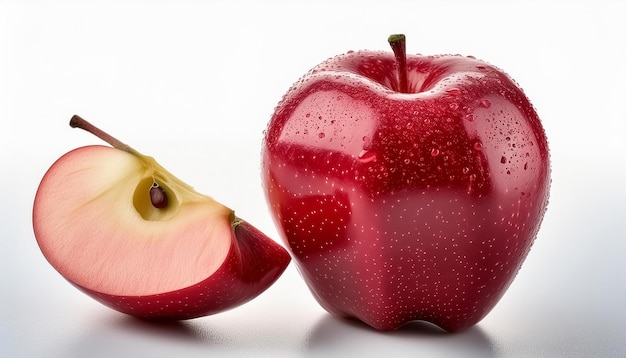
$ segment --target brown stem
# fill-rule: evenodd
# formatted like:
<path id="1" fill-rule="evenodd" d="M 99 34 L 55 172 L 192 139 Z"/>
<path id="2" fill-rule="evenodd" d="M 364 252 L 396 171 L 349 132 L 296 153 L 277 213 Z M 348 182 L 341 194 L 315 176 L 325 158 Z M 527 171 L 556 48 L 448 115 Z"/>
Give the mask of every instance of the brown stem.
<path id="1" fill-rule="evenodd" d="M 389 36 L 388 41 L 394 53 L 396 61 L 397 67 L 397 71 L 399 87 L 399 92 L 408 93 L 408 84 L 406 60 L 406 39 L 404 34 L 393 34 Z"/>
<path id="2" fill-rule="evenodd" d="M 106 142 L 115 148 L 125 151 L 132 154 L 138 154 L 138 152 L 131 147 L 125 144 L 79 116 L 77 115 L 73 115 L 69 123 L 72 128 L 79 128 L 93 134 L 99 138 Z"/>

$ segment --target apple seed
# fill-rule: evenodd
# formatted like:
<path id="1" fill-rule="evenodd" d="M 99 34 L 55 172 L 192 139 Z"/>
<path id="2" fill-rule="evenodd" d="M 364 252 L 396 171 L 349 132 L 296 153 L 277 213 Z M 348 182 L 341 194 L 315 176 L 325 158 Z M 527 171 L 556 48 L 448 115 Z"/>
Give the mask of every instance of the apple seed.
<path id="1" fill-rule="evenodd" d="M 151 186 L 149 191 L 150 199 L 151 203 L 155 208 L 160 209 L 167 207 L 168 203 L 168 197 L 164 189 L 159 186 L 157 182 L 153 182 L 152 186 Z"/>

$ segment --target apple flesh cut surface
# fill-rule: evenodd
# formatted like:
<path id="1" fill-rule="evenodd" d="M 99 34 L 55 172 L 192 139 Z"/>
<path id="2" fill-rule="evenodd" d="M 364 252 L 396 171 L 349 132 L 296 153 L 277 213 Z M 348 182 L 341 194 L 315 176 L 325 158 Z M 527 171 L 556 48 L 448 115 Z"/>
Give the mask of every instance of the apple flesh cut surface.
<path id="1" fill-rule="evenodd" d="M 406 55 L 403 35 L 389 37 L 394 52 L 356 51 L 334 57 L 312 69 L 292 87 L 277 106 L 266 131 L 262 155 L 262 173 L 266 197 L 279 230 L 312 293 L 324 308 L 336 316 L 356 318 L 379 330 L 393 330 L 413 320 L 429 321 L 448 331 L 458 331 L 476 324 L 494 307 L 513 280 L 534 241 L 547 206 L 550 182 L 548 142 L 536 111 L 518 85 L 502 71 L 474 57 Z"/>
<path id="2" fill-rule="evenodd" d="M 56 161 L 43 177 L 35 198 L 33 212 L 34 233 L 44 256 L 57 271 L 76 287 L 111 308 L 137 317 L 170 320 L 188 319 L 209 315 L 243 304 L 266 290 L 282 273 L 290 261 L 288 252 L 247 222 L 236 217 L 231 209 L 196 191 L 163 168 L 153 158 L 142 155 L 74 115 L 71 125 L 85 128 L 109 142 L 113 147 L 94 145 L 72 150 Z"/>

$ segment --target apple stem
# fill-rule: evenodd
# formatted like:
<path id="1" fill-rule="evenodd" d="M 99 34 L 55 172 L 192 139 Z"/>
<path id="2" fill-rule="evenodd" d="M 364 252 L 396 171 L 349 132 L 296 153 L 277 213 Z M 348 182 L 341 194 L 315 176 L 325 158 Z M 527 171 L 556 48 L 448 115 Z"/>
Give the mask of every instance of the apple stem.
<path id="1" fill-rule="evenodd" d="M 131 147 L 115 138 L 102 130 L 81 117 L 77 115 L 73 115 L 69 123 L 72 128 L 79 128 L 93 134 L 99 138 L 103 140 L 115 148 L 122 150 L 135 155 L 139 153 Z"/>
<path id="2" fill-rule="evenodd" d="M 393 34 L 389 36 L 388 41 L 394 53 L 396 61 L 397 67 L 397 71 L 399 87 L 399 92 L 404 93 L 408 93 L 408 80 L 407 76 L 406 55 L 406 39 L 404 34 Z"/>

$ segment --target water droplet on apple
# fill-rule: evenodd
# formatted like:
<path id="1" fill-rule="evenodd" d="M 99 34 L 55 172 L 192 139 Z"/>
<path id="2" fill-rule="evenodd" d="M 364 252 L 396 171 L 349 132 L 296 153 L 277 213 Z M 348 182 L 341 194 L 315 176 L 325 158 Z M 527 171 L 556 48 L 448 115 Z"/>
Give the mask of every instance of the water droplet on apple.
<path id="1" fill-rule="evenodd" d="M 440 152 L 439 149 L 435 148 L 434 147 L 431 151 L 431 156 L 435 157 L 439 155 Z"/>
<path id="2" fill-rule="evenodd" d="M 318 132 L 318 137 L 321 139 L 325 137 L 325 133 L 321 132 L 319 134 Z"/>
<path id="3" fill-rule="evenodd" d="M 482 71 L 486 69 L 487 68 L 483 65 L 477 65 L 476 67 L 477 69 Z"/>
<path id="4" fill-rule="evenodd" d="M 453 110 L 457 110 L 459 108 L 459 104 L 455 102 L 449 104 L 449 108 Z"/>
<path id="5" fill-rule="evenodd" d="M 474 118 L 474 114 L 470 113 L 465 115 L 465 119 L 471 122 L 472 121 L 474 121 L 475 117 Z"/>
<path id="6" fill-rule="evenodd" d="M 462 170 L 463 174 L 467 174 L 470 170 L 470 168 L 468 167 L 464 167 Z"/>
<path id="7" fill-rule="evenodd" d="M 468 193 L 472 193 L 474 189 L 474 184 L 475 182 L 477 177 L 476 174 L 472 173 L 474 174 L 469 175 L 469 181 L 467 189 Z"/>
<path id="8" fill-rule="evenodd" d="M 361 163 L 369 163 L 371 162 L 376 161 L 377 158 L 376 153 L 370 150 L 363 150 L 359 153 L 358 158 Z"/>
<path id="9" fill-rule="evenodd" d="M 504 164 L 508 161 L 507 160 L 505 156 L 502 156 L 500 161 L 503 165 Z"/>
<path id="10" fill-rule="evenodd" d="M 526 170 L 527 170 L 528 166 L 528 165 L 527 161 L 524 165 L 523 169 Z"/>
<path id="11" fill-rule="evenodd" d="M 404 164 L 408 165 L 409 163 L 410 165 L 411 160 L 407 158 L 405 159 L 404 160 Z"/>
<path id="12" fill-rule="evenodd" d="M 306 113 L 305 116 L 307 118 L 309 118 L 311 114 L 310 113 Z"/>
<path id="13" fill-rule="evenodd" d="M 479 140 L 477 140 L 475 141 L 473 146 L 475 150 L 482 150 L 482 142 Z"/>
<path id="14" fill-rule="evenodd" d="M 480 101 L 479 104 L 481 107 L 488 108 L 490 107 L 491 103 L 489 100 L 485 99 L 484 99 Z"/>
<path id="15" fill-rule="evenodd" d="M 446 92 L 453 95 L 457 95 L 461 93 L 461 90 L 457 88 L 450 88 L 446 90 Z"/>

